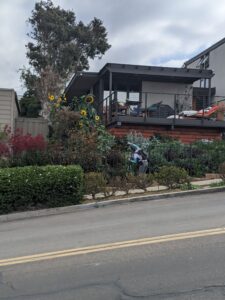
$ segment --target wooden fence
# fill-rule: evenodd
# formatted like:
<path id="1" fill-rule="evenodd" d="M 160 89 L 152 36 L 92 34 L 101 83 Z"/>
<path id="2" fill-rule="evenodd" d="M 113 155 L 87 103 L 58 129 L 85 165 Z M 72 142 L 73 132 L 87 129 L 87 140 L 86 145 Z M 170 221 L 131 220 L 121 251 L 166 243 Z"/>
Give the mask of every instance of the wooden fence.
<path id="1" fill-rule="evenodd" d="M 48 122 L 46 119 L 42 118 L 25 118 L 19 117 L 15 119 L 15 128 L 20 130 L 25 134 L 29 133 L 30 134 L 33 136 L 35 136 L 39 134 L 41 134 L 46 138 L 47 138 L 49 130 L 48 127 Z"/>

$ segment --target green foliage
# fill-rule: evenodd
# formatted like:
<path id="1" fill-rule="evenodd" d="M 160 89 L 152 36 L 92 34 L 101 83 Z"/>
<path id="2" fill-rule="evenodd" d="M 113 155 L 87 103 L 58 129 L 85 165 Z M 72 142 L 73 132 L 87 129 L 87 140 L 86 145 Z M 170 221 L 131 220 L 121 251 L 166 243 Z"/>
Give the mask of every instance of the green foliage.
<path id="1" fill-rule="evenodd" d="M 134 131 L 130 132 L 126 137 L 128 143 L 129 142 L 133 144 L 135 144 L 145 151 L 146 152 L 148 151 L 150 144 L 150 139 L 148 138 L 144 138 L 142 134 L 138 132 Z"/>
<path id="2" fill-rule="evenodd" d="M 133 187 L 133 183 L 132 178 L 133 180 L 133 176 L 132 174 L 128 174 L 125 176 L 116 176 L 109 178 L 109 185 L 112 189 L 112 191 L 115 195 L 115 192 L 119 190 L 120 191 L 125 191 L 126 194 L 128 194 L 129 190 Z"/>
<path id="3" fill-rule="evenodd" d="M 209 186 L 212 187 L 224 187 L 225 186 L 225 182 L 223 179 L 223 181 L 215 183 L 210 184 Z"/>
<path id="4" fill-rule="evenodd" d="M 67 162 L 68 164 L 73 163 L 81 165 L 85 172 L 95 172 L 101 170 L 102 162 L 102 158 L 97 148 L 98 144 L 97 143 L 97 138 L 96 133 L 87 133 L 80 131 L 73 131 L 72 133 L 71 131 L 69 138 L 67 142 L 68 144 L 67 145 L 63 144 L 63 150 L 66 154 L 67 158 Z"/>
<path id="5" fill-rule="evenodd" d="M 98 150 L 104 158 L 106 156 L 115 144 L 116 143 L 115 138 L 112 134 L 109 133 L 103 125 L 101 125 L 96 128 L 97 132 L 97 148 Z"/>
<path id="6" fill-rule="evenodd" d="M 91 194 L 94 200 L 97 193 L 104 192 L 106 188 L 106 180 L 103 174 L 102 173 L 92 172 L 88 172 L 90 173 L 85 173 L 84 179 L 85 193 L 86 194 Z"/>
<path id="7" fill-rule="evenodd" d="M 180 185 L 180 189 L 184 191 L 189 190 L 195 190 L 199 188 L 199 186 L 191 184 L 189 181 L 188 183 L 182 184 Z"/>
<path id="8" fill-rule="evenodd" d="M 81 165 L 85 172 L 94 172 L 103 170 L 107 154 L 115 143 L 115 138 L 111 134 L 107 132 L 104 126 L 100 124 L 100 119 L 93 105 L 94 103 L 94 98 L 92 95 L 88 95 L 78 98 L 74 98 L 68 107 L 61 107 L 60 111 L 55 110 L 53 116 L 52 114 L 51 139 L 52 145 L 56 144 L 59 152 L 60 153 L 54 152 L 56 158 L 54 161 L 60 160 L 59 161 L 64 164 L 77 164 Z M 49 97 L 51 102 L 55 107 L 54 99 L 56 98 L 53 95 Z"/>
<path id="9" fill-rule="evenodd" d="M 173 166 L 163 166 L 165 167 L 161 167 L 159 171 L 155 175 L 155 177 L 157 181 L 160 185 L 164 185 L 170 188 L 171 189 L 175 188 L 182 184 L 188 183 L 189 181 L 188 174 L 186 171 L 186 170 Z"/>
<path id="10" fill-rule="evenodd" d="M 95 18 L 86 25 L 81 21 L 77 22 L 74 12 L 71 10 L 65 10 L 58 6 L 55 6 L 51 0 L 37 1 L 31 15 L 28 21 L 32 29 L 29 36 L 32 40 L 26 45 L 27 49 L 27 56 L 29 60 L 30 69 L 24 69 L 21 76 L 25 83 L 28 89 L 33 88 L 37 92 L 38 100 L 46 102 L 49 93 L 58 95 L 60 91 L 72 74 L 89 68 L 89 59 L 100 58 L 110 47 L 107 40 L 107 32 L 101 20 Z"/>
<path id="11" fill-rule="evenodd" d="M 28 92 L 25 92 L 19 103 L 20 105 L 20 110 L 21 108 L 20 114 L 21 116 L 26 117 L 34 118 L 38 117 L 41 109 L 41 103 L 37 100 L 35 96 L 31 91 L 26 91 Z"/>
<path id="12" fill-rule="evenodd" d="M 31 210 L 41 208 L 56 207 L 61 206 L 78 204 L 82 200 L 83 194 L 83 170 L 78 166 L 69 166 L 65 167 L 61 166 L 52 166 L 38 167 L 31 166 L 27 167 L 21 167 L 0 169 L 0 214 L 16 211 Z"/>
<path id="13" fill-rule="evenodd" d="M 220 164 L 225 161 L 225 141 L 201 142 L 203 141 L 196 142 L 190 145 L 183 144 L 178 141 L 169 139 L 165 142 L 164 140 L 160 141 L 157 139 L 151 139 L 148 151 L 149 157 L 149 162 L 150 172 L 157 172 L 161 166 L 176 166 L 184 169 L 192 176 L 203 176 L 207 173 L 217 172 Z"/>
<path id="14" fill-rule="evenodd" d="M 107 155 L 106 160 L 104 172 L 106 173 L 108 178 L 113 177 L 125 177 L 127 172 L 127 159 L 123 152 L 113 148 Z"/>
<path id="15" fill-rule="evenodd" d="M 57 112 L 52 120 L 51 131 L 51 139 L 60 142 L 67 142 L 71 132 L 72 131 L 77 129 L 79 120 L 80 120 L 80 116 L 78 112 L 67 110 L 62 110 Z"/>
<path id="16" fill-rule="evenodd" d="M 154 178 L 153 174 L 140 174 L 136 176 L 134 175 L 129 174 L 128 176 L 127 174 L 127 178 L 130 183 L 132 183 L 132 187 L 135 188 L 141 189 L 145 190 L 153 184 Z"/>

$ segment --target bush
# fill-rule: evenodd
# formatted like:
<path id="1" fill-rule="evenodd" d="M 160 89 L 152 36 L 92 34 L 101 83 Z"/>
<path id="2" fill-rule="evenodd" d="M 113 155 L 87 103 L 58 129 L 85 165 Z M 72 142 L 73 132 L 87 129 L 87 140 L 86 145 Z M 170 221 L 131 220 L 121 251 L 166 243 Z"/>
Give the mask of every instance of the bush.
<path id="1" fill-rule="evenodd" d="M 114 177 L 124 177 L 126 176 L 127 168 L 127 158 L 126 158 L 124 153 L 119 150 L 115 149 L 112 149 L 108 154 L 106 158 L 105 172 L 109 178 Z"/>
<path id="2" fill-rule="evenodd" d="M 84 179 L 85 194 L 91 194 L 94 200 L 96 195 L 96 194 L 101 192 L 105 192 L 106 186 L 106 180 L 103 174 L 101 173 L 94 172 L 90 172 L 85 174 Z"/>
<path id="3" fill-rule="evenodd" d="M 0 169 L 0 213 L 9 213 L 15 211 L 21 211 L 33 209 L 53 207 L 78 204 L 82 200 L 83 194 L 83 170 L 78 166 L 48 166 L 42 167 L 34 166 Z"/>
<path id="4" fill-rule="evenodd" d="M 131 174 L 127 174 L 124 178 L 124 176 L 115 176 L 110 178 L 109 185 L 110 186 L 113 193 L 114 195 L 116 191 L 124 191 L 127 195 L 129 191 L 133 186 L 133 183 L 131 178 L 132 178 L 135 176 Z"/>
<path id="5" fill-rule="evenodd" d="M 155 177 L 158 183 L 162 185 L 164 185 L 170 188 L 170 189 L 178 187 L 180 184 L 184 184 L 189 182 L 188 174 L 186 170 L 173 166 L 165 166 L 160 168 L 159 172 L 155 174 Z"/>
<path id="6" fill-rule="evenodd" d="M 23 96 L 20 101 L 21 115 L 21 116 L 25 117 L 34 118 L 38 117 L 42 107 L 41 108 L 41 103 L 36 99 L 34 95 L 33 95 L 28 92 L 26 92 Z"/>
<path id="7" fill-rule="evenodd" d="M 133 175 L 127 176 L 127 180 L 131 183 L 132 183 L 132 187 L 135 188 L 146 190 L 147 188 L 153 184 L 154 176 L 151 174 L 140 174 L 136 176 Z"/>

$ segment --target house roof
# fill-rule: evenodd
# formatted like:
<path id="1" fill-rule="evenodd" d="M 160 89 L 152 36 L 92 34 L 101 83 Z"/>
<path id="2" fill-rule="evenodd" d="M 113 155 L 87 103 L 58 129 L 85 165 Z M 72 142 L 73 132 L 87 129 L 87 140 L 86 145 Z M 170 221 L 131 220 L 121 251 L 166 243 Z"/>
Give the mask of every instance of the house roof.
<path id="1" fill-rule="evenodd" d="M 98 72 L 81 72 L 75 75 L 74 75 L 66 89 L 65 92 L 68 98 L 73 98 L 71 97 L 87 94 L 94 85 L 100 78 L 104 79 L 105 86 L 109 86 L 109 78 L 108 74 L 111 72 L 113 75 L 113 81 L 117 80 L 119 83 L 123 80 L 127 81 L 131 80 L 136 81 L 145 81 L 168 82 L 173 82 L 188 83 L 190 84 L 202 78 L 210 78 L 214 76 L 212 70 L 204 70 L 184 68 L 167 67 L 151 66 L 137 65 L 123 64 L 112 63 L 108 63 Z"/>
<path id="2" fill-rule="evenodd" d="M 184 63 L 185 67 L 186 66 L 190 64 L 203 56 L 208 53 L 217 48 L 223 44 L 225 43 L 225 38 L 222 39 L 206 49 L 195 56 Z"/>
<path id="3" fill-rule="evenodd" d="M 80 72 L 76 74 L 72 77 L 72 78 L 65 90 L 65 95 L 66 93 L 67 98 L 71 98 L 75 96 L 79 96 L 82 95 L 87 94 L 91 87 L 97 82 L 98 78 L 98 73 L 96 72 Z"/>
<path id="4" fill-rule="evenodd" d="M 110 71 L 114 73 L 132 74 L 145 76 L 149 76 L 149 78 L 154 79 L 154 77 L 157 79 L 162 79 L 167 77 L 168 80 L 170 76 L 175 82 L 177 78 L 182 78 L 184 83 L 186 79 L 187 80 L 191 80 L 193 82 L 196 80 L 203 78 L 209 78 L 213 77 L 214 74 L 213 74 L 212 70 L 205 70 L 191 69 L 171 67 L 151 66 L 137 65 L 123 64 L 111 63 L 107 63 L 99 72 L 99 76 L 102 76 L 106 71 Z"/>

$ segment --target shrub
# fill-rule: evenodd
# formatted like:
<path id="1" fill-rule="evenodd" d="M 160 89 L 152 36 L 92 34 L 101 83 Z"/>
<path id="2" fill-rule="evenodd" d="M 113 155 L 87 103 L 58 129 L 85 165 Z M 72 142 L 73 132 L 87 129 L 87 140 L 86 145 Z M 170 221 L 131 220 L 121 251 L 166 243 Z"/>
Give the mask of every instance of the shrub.
<path id="1" fill-rule="evenodd" d="M 41 103 L 33 97 L 28 98 L 24 98 L 24 96 L 20 101 L 21 112 L 21 116 L 26 117 L 32 118 L 36 118 L 38 117 L 41 110 Z"/>
<path id="2" fill-rule="evenodd" d="M 83 170 L 78 166 L 47 166 L 41 167 L 35 166 L 27 166 L 29 167 L 5 168 L 0 170 L 0 213 L 7 213 L 15 211 L 20 211 L 32 209 L 54 207 L 78 204 L 82 200 L 83 192 Z"/>
<path id="3" fill-rule="evenodd" d="M 112 149 L 108 154 L 106 158 L 106 162 L 105 171 L 108 177 L 125 177 L 127 170 L 127 160 L 124 153 L 123 154 L 120 150 L 114 149 Z"/>
<path id="4" fill-rule="evenodd" d="M 79 113 L 73 111 L 63 110 L 62 111 L 58 111 L 54 116 L 53 120 L 52 121 L 51 132 L 52 130 L 52 137 L 57 140 L 60 141 L 66 142 L 66 141 L 69 137 L 70 131 L 77 128 L 78 124 L 80 118 Z"/>
<path id="5" fill-rule="evenodd" d="M 159 172 L 155 174 L 155 177 L 158 183 L 162 185 L 164 185 L 170 188 L 170 189 L 178 187 L 180 184 L 184 184 L 189 182 L 188 174 L 186 170 L 173 166 L 165 166 L 160 168 Z"/>
<path id="6" fill-rule="evenodd" d="M 131 180 L 130 181 L 130 176 L 133 177 L 133 175 L 132 174 L 128 174 L 126 177 L 122 176 L 115 176 L 110 178 L 109 185 L 111 188 L 114 195 L 117 190 L 122 191 L 124 191 L 127 195 L 129 191 L 132 188 L 133 184 Z"/>
<path id="7" fill-rule="evenodd" d="M 102 165 L 102 157 L 98 149 L 97 137 L 95 133 L 85 133 L 81 131 L 74 131 L 73 134 L 72 132 L 68 141 L 68 147 L 66 147 L 64 151 L 66 151 L 68 160 L 67 163 L 73 163 L 78 164 L 82 167 L 85 172 L 95 172 L 100 170 Z"/>
<path id="8" fill-rule="evenodd" d="M 133 177 L 133 179 L 134 187 L 135 187 L 146 190 L 147 188 L 153 184 L 154 176 L 151 174 L 140 174 L 138 175 Z"/>
<path id="9" fill-rule="evenodd" d="M 94 200 L 95 198 L 97 193 L 104 192 L 105 192 L 106 186 L 106 180 L 103 174 L 102 173 L 92 172 L 88 172 L 90 173 L 86 173 L 84 177 L 84 189 L 86 194 L 91 194 L 93 198 Z"/>
<path id="10" fill-rule="evenodd" d="M 129 184 L 130 184 L 129 188 L 136 188 L 145 190 L 150 186 L 153 184 L 154 177 L 153 174 L 138 174 L 140 175 L 127 174 L 126 179 Z"/>
<path id="11" fill-rule="evenodd" d="M 10 128 L 6 126 L 2 132 L 0 132 L 0 167 L 7 167 L 33 165 L 43 165 L 46 161 L 46 153 L 47 143 L 42 135 L 33 136 L 29 134 L 23 134 L 18 130 L 14 133 L 12 133 Z"/>

